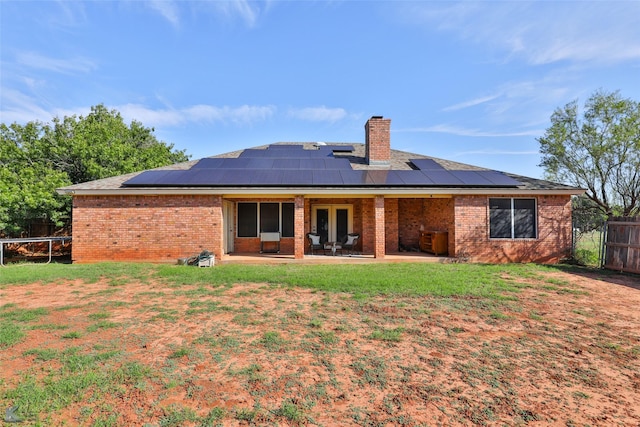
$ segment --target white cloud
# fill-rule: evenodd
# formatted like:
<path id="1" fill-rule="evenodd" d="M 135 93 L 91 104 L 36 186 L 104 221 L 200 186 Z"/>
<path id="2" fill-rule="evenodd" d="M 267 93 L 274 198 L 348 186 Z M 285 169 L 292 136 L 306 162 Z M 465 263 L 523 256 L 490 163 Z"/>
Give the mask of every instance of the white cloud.
<path id="1" fill-rule="evenodd" d="M 413 132 L 436 133 L 444 133 L 458 136 L 477 137 L 510 137 L 533 136 L 539 136 L 544 132 L 540 130 L 527 130 L 511 132 L 494 132 L 476 129 L 471 129 L 444 124 L 439 124 L 431 126 L 418 128 L 410 128 L 397 130 L 397 132 Z"/>
<path id="2" fill-rule="evenodd" d="M 50 121 L 52 117 L 50 112 L 40 106 L 31 98 L 18 91 L 2 86 L 0 102 L 1 107 L 0 112 L 0 122 L 7 124 L 16 122 L 22 124 L 32 121 Z"/>
<path id="3" fill-rule="evenodd" d="M 16 62 L 22 65 L 32 68 L 41 69 L 66 74 L 83 73 L 87 73 L 97 68 L 97 64 L 93 61 L 87 58 L 79 57 L 63 59 L 49 57 L 33 52 L 21 52 L 16 55 Z"/>
<path id="4" fill-rule="evenodd" d="M 208 6 L 212 6 L 214 8 L 215 12 L 223 16 L 228 19 L 239 17 L 249 27 L 255 26 L 261 12 L 259 5 L 259 2 L 244 0 L 232 0 L 228 1 L 213 1 L 205 4 Z M 265 2 L 265 6 L 269 7 L 269 2 Z"/>
<path id="5" fill-rule="evenodd" d="M 231 122 L 237 124 L 249 124 L 265 120 L 274 115 L 277 109 L 274 105 L 258 106 L 244 105 L 237 107 L 231 107 L 227 106 L 219 107 L 201 104 L 179 109 L 172 108 L 160 109 L 154 109 L 138 104 L 127 104 L 113 107 L 120 112 L 126 120 L 137 120 L 146 126 L 159 127 L 179 126 L 189 123 Z"/>
<path id="6" fill-rule="evenodd" d="M 163 17 L 169 21 L 174 27 L 179 27 L 180 21 L 179 12 L 177 4 L 172 1 L 166 0 L 150 0 L 147 4 L 151 9 L 159 13 Z"/>
<path id="7" fill-rule="evenodd" d="M 335 122 L 343 119 L 347 116 L 347 112 L 341 108 L 328 108 L 324 106 L 318 107 L 310 107 L 299 109 L 293 109 L 288 112 L 289 116 L 301 120 L 319 122 Z"/>
<path id="8" fill-rule="evenodd" d="M 55 2 L 57 9 L 49 9 L 51 8 L 42 9 L 42 13 L 36 17 L 40 25 L 46 26 L 55 29 L 61 29 L 64 31 L 86 25 L 88 22 L 87 14 L 85 9 L 86 5 L 82 2 L 78 1 L 69 1 L 59 0 Z"/>
<path id="9" fill-rule="evenodd" d="M 476 150 L 453 153 L 453 157 L 457 157 L 471 155 L 488 155 L 492 156 L 501 155 L 536 155 L 540 154 L 539 151 L 530 150 L 518 151 L 510 150 L 488 149 L 483 150 Z"/>
<path id="10" fill-rule="evenodd" d="M 526 129 L 548 123 L 549 118 L 554 108 L 567 102 L 572 98 L 576 96 L 571 88 L 572 79 L 576 76 L 576 70 L 562 66 L 560 69 L 548 73 L 539 79 L 533 80 L 507 81 L 492 89 L 493 94 L 488 96 L 481 96 L 443 108 L 442 111 L 448 113 L 456 113 L 466 108 L 477 106 L 481 108 L 471 116 L 460 116 L 471 122 L 480 123 L 480 127 L 495 126 L 516 126 L 521 129 Z"/>
<path id="11" fill-rule="evenodd" d="M 467 101 L 462 102 L 454 105 L 443 108 L 443 111 L 454 111 L 463 109 L 479 105 L 493 100 L 499 97 L 502 94 L 497 94 L 493 95 L 487 96 L 477 98 Z"/>
<path id="12" fill-rule="evenodd" d="M 159 14 L 173 26 L 177 28 L 181 25 L 180 7 L 184 5 L 189 8 L 194 15 L 203 14 L 220 16 L 226 20 L 233 20 L 238 18 L 242 21 L 249 27 L 255 26 L 261 14 L 269 9 L 272 3 L 271 1 L 230 0 L 215 0 L 194 2 L 183 0 L 148 0 L 145 4 L 148 8 Z"/>
<path id="13" fill-rule="evenodd" d="M 562 61 L 589 61 L 605 63 L 613 63 L 640 58 L 640 34 L 638 23 L 640 12 L 640 2 L 635 1 L 517 2 L 466 2 L 423 2 L 409 3 L 403 10 L 404 19 L 420 25 L 428 24 L 432 28 L 457 34 L 463 39 L 504 52 L 507 58 L 522 57 L 529 63 L 539 65 Z"/>
<path id="14" fill-rule="evenodd" d="M 183 126 L 188 124 L 227 123 L 238 125 L 250 125 L 270 119 L 277 113 L 277 107 L 273 105 L 216 106 L 204 104 L 200 104 L 179 108 L 166 105 L 162 108 L 154 108 L 141 104 L 129 103 L 121 105 L 107 105 L 108 110 L 114 109 L 120 113 L 127 123 L 135 119 L 146 126 L 158 128 L 166 128 Z M 40 105 L 37 100 L 15 90 L 3 90 L 0 115 L 3 122 L 15 122 L 24 123 L 35 120 L 49 122 L 53 117 L 76 116 L 85 116 L 90 113 L 90 107 L 83 107 L 72 109 L 62 109 L 48 110 Z M 318 122 L 335 122 L 343 119 L 349 115 L 343 108 L 329 108 L 322 106 L 288 110 L 287 115 L 300 120 Z"/>
<path id="15" fill-rule="evenodd" d="M 243 105 L 235 107 L 227 106 L 220 107 L 202 104 L 181 108 L 166 107 L 158 109 L 139 104 L 130 104 L 120 105 L 106 105 L 109 110 L 113 109 L 119 112 L 127 123 L 133 120 L 141 122 L 145 126 L 160 128 L 167 128 L 181 126 L 188 124 L 196 124 L 217 122 L 224 123 L 232 123 L 238 125 L 248 125 L 266 120 L 273 116 L 278 109 L 272 105 L 257 106 L 253 105 Z M 90 106 L 67 109 L 48 109 L 38 100 L 13 89 L 2 88 L 0 118 L 2 123 L 26 123 L 30 121 L 50 122 L 54 117 L 74 116 L 85 116 L 90 113 Z"/>

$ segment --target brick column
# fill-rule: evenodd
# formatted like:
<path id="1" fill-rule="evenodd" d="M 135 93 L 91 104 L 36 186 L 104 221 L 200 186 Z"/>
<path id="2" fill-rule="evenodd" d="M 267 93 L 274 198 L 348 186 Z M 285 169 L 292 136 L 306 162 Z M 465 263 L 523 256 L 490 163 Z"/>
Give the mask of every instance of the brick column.
<path id="1" fill-rule="evenodd" d="M 295 197 L 294 227 L 294 259 L 300 259 L 304 258 L 305 244 L 306 239 L 305 238 L 304 196 L 299 195 Z"/>
<path id="2" fill-rule="evenodd" d="M 386 241 L 385 232 L 385 201 L 384 196 L 379 195 L 374 198 L 374 227 L 375 231 L 374 238 L 374 258 L 385 258 L 385 239 Z"/>
<path id="3" fill-rule="evenodd" d="M 399 230 L 398 223 L 399 201 L 396 197 L 395 199 L 385 199 L 385 223 L 386 221 L 385 230 L 386 228 L 385 237 L 385 251 L 392 253 L 399 251 Z"/>
<path id="4" fill-rule="evenodd" d="M 219 260 L 221 260 L 225 251 L 224 242 L 224 233 L 226 232 L 224 224 L 223 213 L 223 201 L 222 196 L 218 195 L 213 196 L 211 219 L 212 226 L 211 235 L 213 249 L 212 250 L 215 256 Z"/>

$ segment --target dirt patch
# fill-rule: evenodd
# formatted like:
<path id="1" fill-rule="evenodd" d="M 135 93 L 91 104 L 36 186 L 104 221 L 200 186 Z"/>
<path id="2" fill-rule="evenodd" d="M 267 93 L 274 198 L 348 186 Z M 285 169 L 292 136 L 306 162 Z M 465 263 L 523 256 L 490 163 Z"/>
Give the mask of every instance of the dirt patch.
<path id="1" fill-rule="evenodd" d="M 20 409 L 29 416 L 23 425 L 308 425 L 408 425 L 559 425 L 640 425 L 640 281 L 632 276 L 572 274 L 558 271 L 527 279 L 507 278 L 520 290 L 506 293 L 504 301 L 473 298 L 402 297 L 355 300 L 349 295 L 249 284 L 228 287 L 131 283 L 115 286 L 107 281 L 90 284 L 75 282 L 6 286 L 0 290 L 2 313 L 37 313 L 33 320 L 23 320 L 26 336 L 0 352 L 0 414 L 23 398 L 17 392 L 28 382 L 45 386 L 61 377 L 71 355 L 94 355 L 99 371 L 115 373 L 111 385 L 91 385 L 65 403 L 30 415 L 31 402 Z M 76 377 L 92 368 L 86 367 L 75 372 Z"/>

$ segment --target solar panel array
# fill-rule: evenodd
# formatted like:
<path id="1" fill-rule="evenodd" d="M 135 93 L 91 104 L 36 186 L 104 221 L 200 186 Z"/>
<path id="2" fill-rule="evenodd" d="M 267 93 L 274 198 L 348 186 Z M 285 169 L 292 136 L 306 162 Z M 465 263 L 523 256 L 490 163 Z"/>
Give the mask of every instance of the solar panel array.
<path id="1" fill-rule="evenodd" d="M 321 186 L 338 187 L 513 187 L 521 184 L 501 172 L 485 170 L 447 170 L 432 159 L 413 159 L 409 161 L 418 169 L 414 170 L 353 170 L 348 159 L 334 157 L 334 152 L 353 152 L 353 146 L 340 146 L 324 145 L 315 150 L 305 150 L 302 145 L 271 145 L 266 149 L 246 149 L 236 158 L 203 158 L 188 170 L 155 170 L 143 172 L 122 184 L 128 187 L 220 187 L 253 186 L 313 187 Z"/>

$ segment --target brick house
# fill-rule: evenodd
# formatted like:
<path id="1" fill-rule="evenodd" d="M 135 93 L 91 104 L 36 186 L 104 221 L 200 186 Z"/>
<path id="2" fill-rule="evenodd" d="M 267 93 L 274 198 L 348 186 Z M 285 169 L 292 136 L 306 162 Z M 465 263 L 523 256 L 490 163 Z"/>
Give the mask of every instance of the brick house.
<path id="1" fill-rule="evenodd" d="M 281 143 L 253 148 L 151 170 L 64 187 L 58 192 L 73 195 L 73 262 L 93 262 L 106 260 L 168 262 L 208 249 L 219 259 L 227 253 L 258 253 L 265 249 L 264 234 L 276 235 L 279 252 L 300 259 L 310 255 L 307 233 L 319 233 L 323 242 L 339 241 L 346 233 L 359 233 L 357 253 L 383 259 L 388 254 L 421 249 L 477 262 L 531 262 L 554 263 L 570 254 L 572 234 L 571 196 L 583 193 L 579 188 L 391 149 L 390 120 L 376 115 L 365 124 L 365 143 Z"/>

